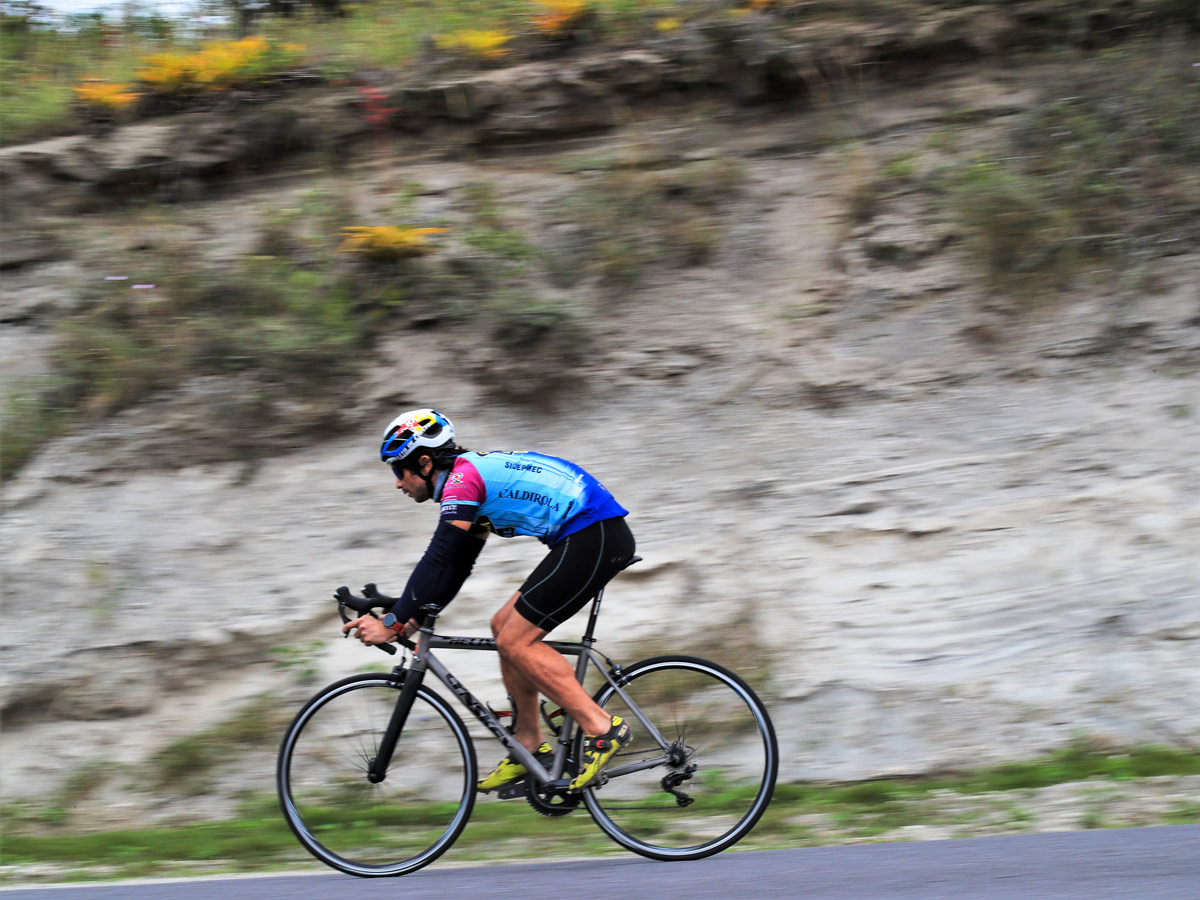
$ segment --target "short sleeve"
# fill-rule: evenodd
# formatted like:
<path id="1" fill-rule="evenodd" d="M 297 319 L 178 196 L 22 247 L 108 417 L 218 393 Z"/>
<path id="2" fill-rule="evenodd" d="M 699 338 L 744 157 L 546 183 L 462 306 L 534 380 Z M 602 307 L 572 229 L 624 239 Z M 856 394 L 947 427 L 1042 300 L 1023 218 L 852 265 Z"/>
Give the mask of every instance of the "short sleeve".
<path id="1" fill-rule="evenodd" d="M 486 497 L 485 484 L 478 470 L 469 460 L 459 457 L 450 471 L 442 491 L 440 520 L 475 522 L 479 509 Z"/>

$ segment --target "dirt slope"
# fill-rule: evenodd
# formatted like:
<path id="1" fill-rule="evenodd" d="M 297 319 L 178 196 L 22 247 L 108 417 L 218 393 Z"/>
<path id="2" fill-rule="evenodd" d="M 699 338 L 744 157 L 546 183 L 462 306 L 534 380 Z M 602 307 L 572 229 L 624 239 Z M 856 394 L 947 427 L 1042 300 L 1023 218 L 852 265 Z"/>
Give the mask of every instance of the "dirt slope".
<path id="1" fill-rule="evenodd" d="M 615 583 L 601 629 L 606 650 L 624 660 L 666 648 L 722 658 L 742 670 L 770 701 L 783 744 L 783 778 L 855 778 L 1025 757 L 1091 733 L 1120 743 L 1200 741 L 1200 676 L 1193 662 L 1200 628 L 1200 480 L 1192 458 L 1200 440 L 1196 255 L 1167 260 L 1158 291 L 1114 312 L 1106 296 L 1077 297 L 1018 314 L 994 309 L 958 253 L 950 223 L 921 190 L 891 193 L 865 221 L 849 221 L 861 161 L 911 149 L 923 166 L 939 162 L 928 139 L 967 96 L 979 114 L 971 136 L 982 143 L 1032 86 L 974 70 L 927 89 L 864 98 L 848 113 L 821 111 L 770 118 L 736 114 L 647 117 L 607 135 L 466 161 L 363 159 L 343 173 L 363 203 L 376 183 L 432 185 L 419 202 L 436 205 L 482 176 L 535 226 L 573 178 L 563 154 L 736 159 L 747 176 L 711 261 L 698 267 L 655 270 L 636 290 L 582 294 L 589 335 L 576 372 L 584 386 L 530 405 L 505 396 L 505 379 L 520 355 L 497 356 L 467 324 L 397 332 L 381 341 L 377 361 L 345 394 L 338 433 L 256 463 L 193 463 L 161 434 L 197 418 L 184 391 L 122 414 L 87 440 L 69 436 L 44 449 L 4 490 L 5 612 L 3 760 L 6 795 L 46 794 L 83 762 L 131 763 L 91 793 L 97 820 L 173 814 L 180 797 L 142 793 L 153 753 L 267 690 L 292 709 L 316 681 L 376 662 L 373 654 L 336 639 L 328 591 L 342 583 L 398 587 L 423 548 L 432 515 L 393 492 L 371 451 L 379 425 L 398 407 L 432 403 L 453 417 L 471 448 L 534 447 L 583 462 L 628 505 L 644 564 Z M 540 554 L 534 542 L 492 542 L 443 627 L 476 633 Z M 230 253 L 263 209 L 288 207 L 309 185 L 299 175 L 186 210 L 214 226 L 206 253 Z M 271 746 L 227 761 L 200 811 L 222 812 L 226 797 L 269 778 Z M 55 262 L 20 270 L 22 297 L 92 276 L 81 263 Z M 483 698 L 503 700 L 488 659 L 464 658 L 463 673 Z M 130 462 L 143 452 L 175 464 L 141 471 Z M 831 127 L 859 140 L 854 155 L 829 140 Z M 8 325 L 30 339 L 42 333 L 37 317 Z M 49 590 L 61 612 L 32 616 Z M 1116 325 L 1130 338 L 1114 350 L 1104 339 Z M 471 368 L 480 355 L 495 365 L 489 376 Z"/>

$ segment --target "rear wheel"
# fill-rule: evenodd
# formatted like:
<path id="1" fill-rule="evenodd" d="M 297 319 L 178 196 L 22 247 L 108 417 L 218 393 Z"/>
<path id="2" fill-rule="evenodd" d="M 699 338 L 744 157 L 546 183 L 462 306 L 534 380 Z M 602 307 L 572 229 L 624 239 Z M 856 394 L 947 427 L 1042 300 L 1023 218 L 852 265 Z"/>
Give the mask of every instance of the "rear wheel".
<path id="1" fill-rule="evenodd" d="M 750 832 L 769 804 L 778 771 L 777 742 L 768 712 L 750 687 L 737 675 L 714 663 L 685 655 L 650 658 L 626 668 L 616 682 L 661 734 L 665 746 L 660 746 L 611 684 L 604 684 L 594 698 L 610 714 L 624 717 L 634 731 L 634 741 L 617 754 L 600 776 L 608 782 L 583 791 L 584 803 L 599 826 L 616 842 L 641 855 L 662 860 L 698 859 L 725 850 Z M 632 771 L 634 764 L 656 762 L 653 766 Z"/>
<path id="2" fill-rule="evenodd" d="M 440 696 L 423 686 L 419 688 L 384 781 L 372 785 L 366 772 L 392 715 L 404 676 L 371 674 L 353 676 L 327 687 L 306 704 L 289 727 L 281 744 L 277 772 L 278 791 L 285 818 L 300 842 L 320 861 L 349 874 L 366 877 L 405 875 L 428 864 L 445 852 L 465 827 L 474 804 L 477 769 L 472 742 L 459 716 Z"/>

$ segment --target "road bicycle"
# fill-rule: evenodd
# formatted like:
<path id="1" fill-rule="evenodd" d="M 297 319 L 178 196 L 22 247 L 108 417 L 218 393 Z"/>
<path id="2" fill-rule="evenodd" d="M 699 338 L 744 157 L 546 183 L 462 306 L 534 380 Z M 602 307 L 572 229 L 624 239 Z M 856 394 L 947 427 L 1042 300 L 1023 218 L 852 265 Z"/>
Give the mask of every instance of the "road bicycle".
<path id="1" fill-rule="evenodd" d="M 778 769 L 778 743 L 766 708 L 742 678 L 718 664 L 690 656 L 664 654 L 623 667 L 595 650 L 594 631 L 603 596 L 602 589 L 593 599 L 585 634 L 579 642 L 547 641 L 548 645 L 576 661 L 576 677 L 582 685 L 591 666 L 603 676 L 594 698 L 603 709 L 628 720 L 635 737 L 582 792 L 568 790 L 582 752 L 582 731 L 566 712 L 541 705 L 542 720 L 553 735 L 554 753 L 536 757 L 517 742 L 502 720 L 511 715 L 481 703 L 433 652 L 444 649 L 497 651 L 493 638 L 436 635 L 437 607 L 425 606 L 415 639 L 398 641 L 412 653 L 388 673 L 353 674 L 319 691 L 297 714 L 282 739 L 277 766 L 277 784 L 282 810 L 291 829 L 309 853 L 333 868 L 360 877 L 401 876 L 430 864 L 449 848 L 467 825 L 475 803 L 478 767 L 472 739 L 456 710 L 426 682 L 432 673 L 529 773 L 500 791 L 501 799 L 523 799 L 545 817 L 565 816 L 583 806 L 607 836 L 631 851 L 658 860 L 694 860 L 725 850 L 750 833 L 770 802 Z M 361 615 L 392 607 L 393 600 L 368 583 L 359 598 L 342 586 L 334 595 L 344 623 L 347 608 Z M 395 654 L 394 644 L 378 646 Z"/>

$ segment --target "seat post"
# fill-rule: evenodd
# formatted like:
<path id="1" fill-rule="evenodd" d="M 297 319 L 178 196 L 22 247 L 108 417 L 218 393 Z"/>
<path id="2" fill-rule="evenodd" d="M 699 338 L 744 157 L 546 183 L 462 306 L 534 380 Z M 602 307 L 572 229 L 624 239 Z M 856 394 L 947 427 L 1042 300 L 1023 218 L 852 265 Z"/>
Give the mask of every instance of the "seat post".
<path id="1" fill-rule="evenodd" d="M 595 643 L 594 630 L 601 606 L 604 590 L 603 586 L 597 593 L 594 598 L 585 633 L 581 642 L 590 647 Z M 634 555 L 623 563 L 618 571 L 624 570 L 635 563 L 641 561 L 642 557 Z"/>
<path id="2" fill-rule="evenodd" d="M 581 642 L 590 647 L 595 643 L 594 631 L 601 605 L 604 590 L 602 587 L 597 593 L 593 601 L 585 633 Z"/>

